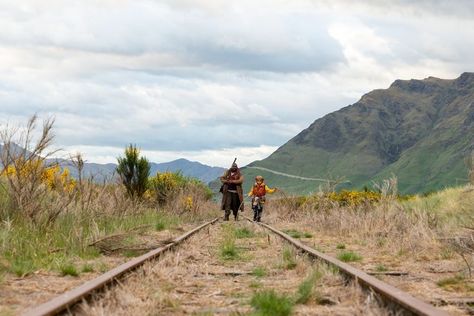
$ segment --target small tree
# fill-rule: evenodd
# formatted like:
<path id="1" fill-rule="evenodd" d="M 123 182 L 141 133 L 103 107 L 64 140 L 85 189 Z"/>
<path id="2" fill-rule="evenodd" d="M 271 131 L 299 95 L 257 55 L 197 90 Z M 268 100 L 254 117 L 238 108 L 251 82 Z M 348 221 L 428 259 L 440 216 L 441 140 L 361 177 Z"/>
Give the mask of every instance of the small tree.
<path id="1" fill-rule="evenodd" d="M 148 160 L 144 157 L 139 157 L 141 151 L 134 145 L 130 144 L 125 150 L 125 157 L 117 157 L 118 163 L 117 172 L 121 178 L 122 182 L 126 188 L 128 194 L 132 197 L 141 198 L 147 189 L 149 173 L 151 167 Z"/>

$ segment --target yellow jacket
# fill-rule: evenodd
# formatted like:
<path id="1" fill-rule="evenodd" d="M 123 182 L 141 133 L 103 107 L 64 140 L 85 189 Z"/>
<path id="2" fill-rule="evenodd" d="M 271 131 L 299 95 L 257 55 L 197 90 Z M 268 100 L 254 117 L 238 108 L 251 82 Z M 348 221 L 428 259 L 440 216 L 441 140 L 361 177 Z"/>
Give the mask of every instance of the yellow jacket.
<path id="1" fill-rule="evenodd" d="M 269 188 L 266 184 L 262 183 L 262 184 L 265 188 L 265 192 L 270 194 L 275 192 L 276 190 L 276 188 L 270 189 L 272 188 Z M 249 198 L 250 197 L 254 195 L 254 187 L 255 187 L 257 183 L 255 183 L 250 190 L 248 194 Z"/>

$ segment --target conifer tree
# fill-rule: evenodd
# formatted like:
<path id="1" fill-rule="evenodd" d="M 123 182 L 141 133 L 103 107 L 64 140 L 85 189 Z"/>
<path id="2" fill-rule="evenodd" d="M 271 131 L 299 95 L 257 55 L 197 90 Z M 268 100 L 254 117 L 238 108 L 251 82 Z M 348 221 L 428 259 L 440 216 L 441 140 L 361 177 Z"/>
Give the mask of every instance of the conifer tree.
<path id="1" fill-rule="evenodd" d="M 149 161 L 144 157 L 140 157 L 140 150 L 134 145 L 130 144 L 125 150 L 125 157 L 117 157 L 118 163 L 117 171 L 128 193 L 131 197 L 141 198 L 146 191 L 151 167 Z"/>

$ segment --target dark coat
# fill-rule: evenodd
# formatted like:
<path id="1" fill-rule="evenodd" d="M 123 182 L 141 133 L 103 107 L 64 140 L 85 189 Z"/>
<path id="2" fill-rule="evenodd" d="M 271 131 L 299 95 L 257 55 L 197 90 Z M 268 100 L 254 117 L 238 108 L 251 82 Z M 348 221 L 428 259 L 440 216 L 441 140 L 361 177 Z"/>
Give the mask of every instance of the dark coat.
<path id="1" fill-rule="evenodd" d="M 230 192 L 228 192 L 228 182 L 231 181 L 235 184 L 236 184 L 236 190 L 239 197 L 240 205 L 240 210 L 243 211 L 244 209 L 242 184 L 244 179 L 240 172 L 240 170 L 237 171 L 237 175 L 233 175 L 235 176 L 233 177 L 230 176 L 230 170 L 229 168 L 220 179 L 223 184 L 222 183 L 221 191 L 223 195 L 222 198 L 221 205 L 221 209 L 225 211 L 225 207 L 227 199 L 230 198 Z"/>

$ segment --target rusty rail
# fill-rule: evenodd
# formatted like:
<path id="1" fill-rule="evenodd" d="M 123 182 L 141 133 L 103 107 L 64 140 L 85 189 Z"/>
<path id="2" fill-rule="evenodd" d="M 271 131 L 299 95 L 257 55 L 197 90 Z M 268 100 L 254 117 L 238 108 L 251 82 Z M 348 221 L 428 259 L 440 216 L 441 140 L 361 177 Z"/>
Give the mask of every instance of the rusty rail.
<path id="1" fill-rule="evenodd" d="M 286 234 L 266 224 L 259 222 L 258 224 L 268 229 L 281 237 L 296 247 L 309 255 L 329 264 L 337 267 L 343 273 L 355 279 L 358 283 L 367 288 L 371 289 L 389 301 L 416 315 L 431 316 L 446 316 L 450 314 L 442 310 L 438 309 L 432 305 L 420 300 L 401 290 L 380 280 L 337 259 L 327 255 L 305 245 Z M 248 220 L 253 222 L 250 218 L 243 216 Z"/>
<path id="2" fill-rule="evenodd" d="M 178 237 L 171 242 L 162 247 L 153 250 L 143 255 L 133 259 L 109 271 L 104 274 L 81 285 L 53 299 L 26 312 L 23 316 L 35 316 L 54 315 L 66 310 L 79 301 L 89 296 L 95 291 L 104 287 L 108 284 L 112 283 L 121 276 L 139 267 L 152 259 L 159 257 L 160 255 L 176 246 L 203 228 L 216 222 L 220 218 L 218 217 L 197 227 L 190 231 Z"/>

